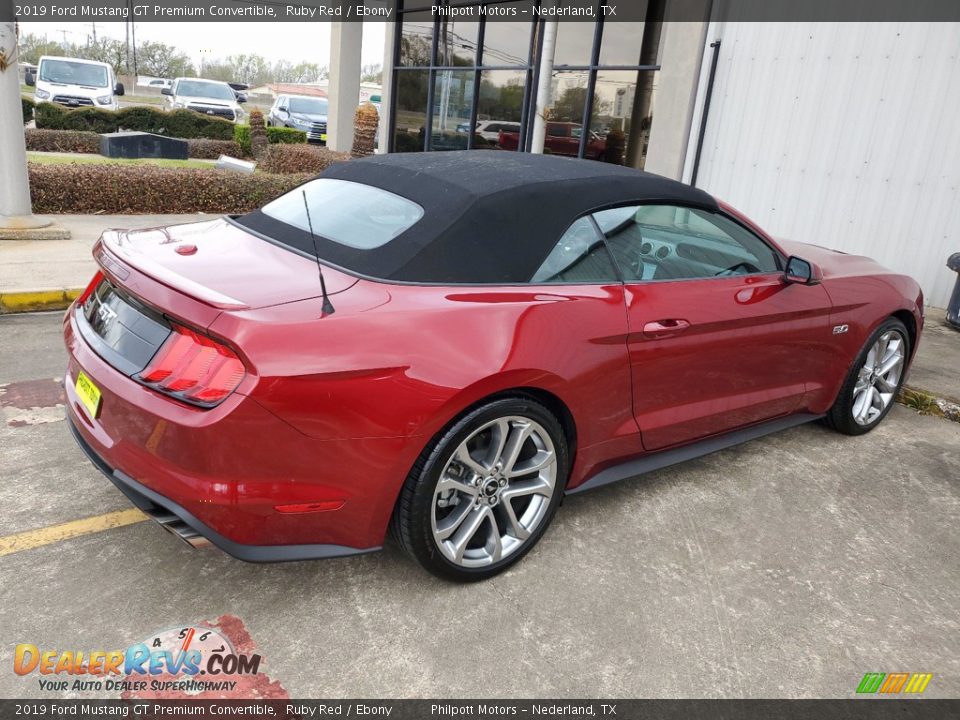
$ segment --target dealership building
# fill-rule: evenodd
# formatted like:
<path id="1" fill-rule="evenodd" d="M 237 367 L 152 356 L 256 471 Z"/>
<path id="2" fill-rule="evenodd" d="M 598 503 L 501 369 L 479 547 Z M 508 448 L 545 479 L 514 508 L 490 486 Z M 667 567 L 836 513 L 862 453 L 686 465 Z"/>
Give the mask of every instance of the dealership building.
<path id="1" fill-rule="evenodd" d="M 868 255 L 921 281 L 929 305 L 945 307 L 956 275 L 945 267 L 946 256 L 960 250 L 960 132 L 960 22 L 725 22 L 713 17 L 670 21 L 670 0 L 652 0 L 640 21 L 571 22 L 480 20 L 430 16 L 418 0 L 406 0 L 397 22 L 387 29 L 379 147 L 396 153 L 497 146 L 501 129 L 511 150 L 538 151 L 537 116 L 545 117 L 545 151 L 626 164 L 697 185 L 741 209 L 775 236 Z M 333 29 L 331 99 L 341 88 L 345 97 L 356 97 L 362 25 L 343 23 Z M 342 104 L 339 139 L 340 146 L 348 146 L 352 109 Z"/>

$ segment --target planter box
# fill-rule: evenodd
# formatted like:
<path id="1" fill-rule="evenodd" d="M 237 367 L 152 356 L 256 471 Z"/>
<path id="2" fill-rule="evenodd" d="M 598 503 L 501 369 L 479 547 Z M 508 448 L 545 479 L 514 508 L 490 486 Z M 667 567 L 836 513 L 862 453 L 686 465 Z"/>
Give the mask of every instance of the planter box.
<path id="1" fill-rule="evenodd" d="M 188 141 L 145 132 L 124 132 L 100 134 L 100 154 L 107 157 L 137 159 L 145 158 L 158 159 L 187 159 L 189 152 Z"/>

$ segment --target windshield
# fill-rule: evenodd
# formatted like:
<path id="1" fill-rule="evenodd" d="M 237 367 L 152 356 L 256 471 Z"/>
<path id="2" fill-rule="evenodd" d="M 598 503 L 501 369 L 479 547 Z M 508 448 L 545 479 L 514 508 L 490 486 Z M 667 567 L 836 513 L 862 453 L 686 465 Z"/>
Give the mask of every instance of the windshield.
<path id="1" fill-rule="evenodd" d="M 328 108 L 328 102 L 326 99 L 297 97 L 299 98 L 290 98 L 288 105 L 288 110 L 292 113 L 315 114 L 326 115 Z"/>
<path id="2" fill-rule="evenodd" d="M 64 84 L 71 84 L 90 87 L 105 88 L 109 86 L 107 67 L 102 66 L 66 60 L 59 60 L 45 59 L 40 64 L 39 79 L 48 82 Z"/>
<path id="3" fill-rule="evenodd" d="M 198 80 L 184 80 L 177 83 L 176 95 L 179 96 L 207 98 L 230 101 L 235 101 L 236 97 L 234 92 L 229 86 L 213 82 Z"/>
<path id="4" fill-rule="evenodd" d="M 327 178 L 321 178 L 309 182 L 264 206 L 262 212 L 268 216 L 304 231 L 310 231 L 304 199 L 305 192 L 314 234 L 332 241 L 357 249 L 370 249 L 382 246 L 408 229 L 422 218 L 424 211 L 420 205 L 385 190 L 354 182 Z"/>

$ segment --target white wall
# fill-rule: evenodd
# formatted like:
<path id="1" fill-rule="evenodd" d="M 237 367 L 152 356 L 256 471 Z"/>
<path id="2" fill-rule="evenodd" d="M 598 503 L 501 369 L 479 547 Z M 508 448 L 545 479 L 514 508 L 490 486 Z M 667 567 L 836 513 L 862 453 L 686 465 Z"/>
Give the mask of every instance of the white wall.
<path id="1" fill-rule="evenodd" d="M 922 284 L 928 304 L 945 307 L 956 275 L 945 268 L 946 257 L 960 247 L 960 23 L 728 23 L 711 27 L 706 41 L 721 37 L 722 45 L 697 185 L 744 211 L 775 236 L 872 256 L 887 266 L 912 275 Z M 689 180 L 699 116 L 691 133 L 684 177 Z"/>

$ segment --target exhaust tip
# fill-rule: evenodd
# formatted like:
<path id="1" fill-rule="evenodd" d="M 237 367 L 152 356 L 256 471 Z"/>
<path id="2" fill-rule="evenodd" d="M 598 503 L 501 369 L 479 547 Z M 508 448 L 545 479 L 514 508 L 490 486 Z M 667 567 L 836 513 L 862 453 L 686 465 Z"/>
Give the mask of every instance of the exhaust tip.
<path id="1" fill-rule="evenodd" d="M 165 515 L 164 516 L 155 518 L 163 528 L 183 541 L 192 547 L 198 549 L 208 547 L 212 544 L 208 539 L 200 534 L 177 517 Z"/>

